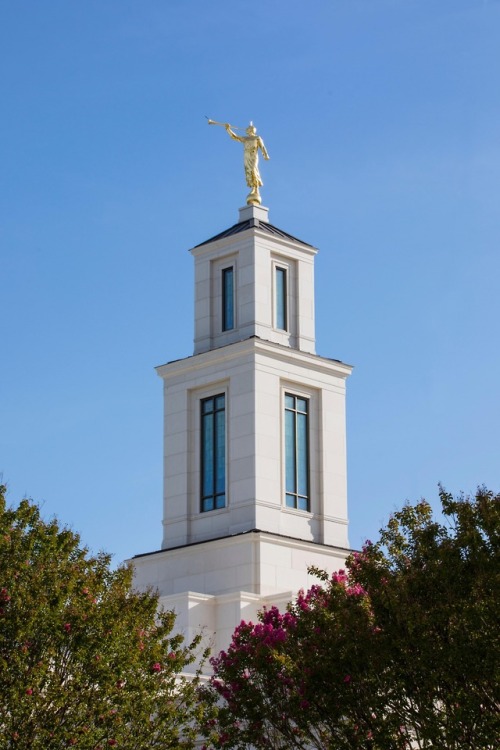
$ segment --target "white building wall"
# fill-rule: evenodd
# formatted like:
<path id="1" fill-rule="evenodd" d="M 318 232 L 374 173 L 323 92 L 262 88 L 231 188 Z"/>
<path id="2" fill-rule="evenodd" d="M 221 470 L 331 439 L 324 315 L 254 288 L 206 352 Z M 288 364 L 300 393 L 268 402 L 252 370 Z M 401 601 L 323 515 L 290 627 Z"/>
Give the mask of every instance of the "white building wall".
<path id="1" fill-rule="evenodd" d="M 164 549 L 257 528 L 307 540 L 347 547 L 347 514 L 344 398 L 345 380 L 352 369 L 346 365 L 253 338 L 158 368 L 165 386 L 165 406 Z M 226 393 L 227 489 L 225 509 L 200 513 L 200 400 L 216 393 Z M 288 391 L 309 397 L 311 509 L 308 513 L 287 508 L 284 503 L 284 394 Z"/>
<path id="2" fill-rule="evenodd" d="M 315 351 L 314 295 L 314 258 L 318 250 L 299 241 L 277 236 L 271 236 L 257 225 L 239 233 L 197 246 L 191 250 L 195 260 L 195 322 L 194 353 L 198 354 L 254 336 L 312 353 Z M 280 331 L 275 326 L 275 296 L 274 281 L 276 264 L 288 269 L 288 309 L 289 331 Z M 229 331 L 222 331 L 222 270 L 230 265 L 234 267 L 235 287 L 235 328 Z M 267 216 L 267 209 L 252 207 L 250 213 Z"/>
<path id="3" fill-rule="evenodd" d="M 141 556 L 134 558 L 135 582 L 138 588 L 152 586 L 159 591 L 161 605 L 177 612 L 176 629 L 190 639 L 203 629 L 215 653 L 228 646 L 234 629 L 243 620 L 256 622 L 258 612 L 262 607 L 274 605 L 284 607 L 300 589 L 308 589 L 317 579 L 307 571 L 310 565 L 332 572 L 343 567 L 348 550 L 321 545 L 262 532 L 255 531 L 249 533 Z"/>
<path id="4" fill-rule="evenodd" d="M 267 222 L 267 208 L 250 206 L 240 209 L 240 223 L 252 219 L 248 227 L 194 248 L 195 274 L 195 356 L 156 368 L 164 383 L 164 462 L 163 541 L 160 551 L 133 558 L 137 588 L 152 587 L 159 590 L 162 605 L 177 612 L 177 628 L 191 640 L 202 628 L 215 653 L 227 646 L 240 619 L 256 621 L 258 609 L 274 604 L 282 607 L 302 588 L 306 589 L 316 580 L 307 573 L 311 564 L 331 572 L 342 567 L 348 551 L 345 416 L 345 382 L 352 368 L 340 362 L 315 356 L 314 288 L 314 261 L 316 249 L 259 222 Z M 200 400 L 221 393 L 226 395 L 226 508 L 200 513 L 201 418 Z M 285 503 L 284 448 L 284 395 L 288 392 L 305 396 L 309 401 L 310 512 L 288 508 Z M 288 331 L 277 330 L 275 318 L 275 266 L 287 268 Z M 222 269 L 233 266 L 235 287 L 234 329 L 222 332 Z"/>

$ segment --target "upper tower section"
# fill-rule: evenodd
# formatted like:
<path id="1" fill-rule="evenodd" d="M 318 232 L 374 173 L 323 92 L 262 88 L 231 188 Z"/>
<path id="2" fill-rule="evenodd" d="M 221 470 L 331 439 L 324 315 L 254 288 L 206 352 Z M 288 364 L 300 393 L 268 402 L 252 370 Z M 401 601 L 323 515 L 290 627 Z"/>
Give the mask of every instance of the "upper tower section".
<path id="1" fill-rule="evenodd" d="M 239 222 L 191 250 L 195 260 L 195 325 L 194 354 L 198 354 L 252 337 L 256 337 L 308 353 L 315 353 L 314 257 L 317 249 L 268 223 L 268 208 L 256 205 L 249 205 L 239 210 Z"/>

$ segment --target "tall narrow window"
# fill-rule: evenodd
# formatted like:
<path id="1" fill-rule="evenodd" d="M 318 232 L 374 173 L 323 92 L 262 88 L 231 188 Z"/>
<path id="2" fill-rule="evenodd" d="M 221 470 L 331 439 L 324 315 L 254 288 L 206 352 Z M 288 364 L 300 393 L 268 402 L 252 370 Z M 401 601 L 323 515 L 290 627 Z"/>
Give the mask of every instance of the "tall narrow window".
<path id="1" fill-rule="evenodd" d="M 309 473 L 308 400 L 291 394 L 285 394 L 285 466 L 286 506 L 309 512 L 310 507 L 309 490 Z"/>
<path id="2" fill-rule="evenodd" d="M 275 272 L 275 320 L 276 328 L 286 331 L 288 326 L 287 321 L 287 269 L 277 266 L 276 265 Z"/>
<path id="3" fill-rule="evenodd" d="M 222 270 L 222 330 L 226 331 L 234 329 L 234 271 L 233 267 L 229 267 Z"/>
<path id="4" fill-rule="evenodd" d="M 203 512 L 225 507 L 226 502 L 225 491 L 226 478 L 225 477 L 225 394 L 220 394 L 201 401 L 201 511 Z"/>

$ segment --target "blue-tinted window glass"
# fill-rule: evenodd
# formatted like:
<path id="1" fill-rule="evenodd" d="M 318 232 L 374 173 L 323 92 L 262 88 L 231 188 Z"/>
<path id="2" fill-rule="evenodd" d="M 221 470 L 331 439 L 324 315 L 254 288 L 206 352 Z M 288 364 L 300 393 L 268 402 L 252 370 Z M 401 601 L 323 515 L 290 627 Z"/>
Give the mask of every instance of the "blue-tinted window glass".
<path id="1" fill-rule="evenodd" d="M 295 425 L 295 416 L 293 411 L 285 410 L 285 461 L 286 493 L 296 493 L 296 455 L 295 446 L 296 442 Z"/>
<path id="2" fill-rule="evenodd" d="M 222 270 L 222 330 L 226 331 L 234 329 L 234 275 L 233 266 Z"/>
<path id="3" fill-rule="evenodd" d="M 202 441 L 203 453 L 202 458 L 203 468 L 202 491 L 204 498 L 213 494 L 214 478 L 214 427 L 212 414 L 204 415 L 203 424 L 203 443 Z"/>
<path id="4" fill-rule="evenodd" d="M 308 498 L 299 496 L 297 500 L 297 509 L 307 511 L 309 510 L 309 503 Z"/>
<path id="5" fill-rule="evenodd" d="M 215 416 L 215 492 L 218 494 L 223 493 L 225 489 L 225 411 L 218 411 Z"/>
<path id="6" fill-rule="evenodd" d="M 208 511 L 218 508 L 225 507 L 225 459 L 226 447 L 225 424 L 225 395 L 221 394 L 201 401 L 201 511 Z"/>
<path id="7" fill-rule="evenodd" d="M 275 313 L 276 323 L 276 328 L 283 330 L 287 330 L 287 272 L 285 268 L 276 267 L 275 278 L 275 285 L 276 307 Z"/>
<path id="8" fill-rule="evenodd" d="M 309 464 L 308 413 L 308 400 L 285 393 L 285 501 L 287 506 L 306 511 L 310 510 L 309 491 Z"/>
<path id="9" fill-rule="evenodd" d="M 308 497 L 308 464 L 307 415 L 300 413 L 296 416 L 297 422 L 297 448 L 296 452 L 297 456 L 297 491 L 300 496 L 304 497 Z"/>

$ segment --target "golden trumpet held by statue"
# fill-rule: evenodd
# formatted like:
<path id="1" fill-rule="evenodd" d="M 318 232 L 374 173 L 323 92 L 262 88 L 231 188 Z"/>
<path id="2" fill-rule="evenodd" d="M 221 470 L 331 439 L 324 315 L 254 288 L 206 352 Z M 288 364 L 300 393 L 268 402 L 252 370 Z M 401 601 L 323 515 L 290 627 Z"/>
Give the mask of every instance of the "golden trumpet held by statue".
<path id="1" fill-rule="evenodd" d="M 209 125 L 216 125 L 225 127 L 229 127 L 235 130 L 244 130 L 244 128 L 237 127 L 229 124 L 230 123 L 224 123 L 216 121 L 210 119 L 206 116 Z"/>

